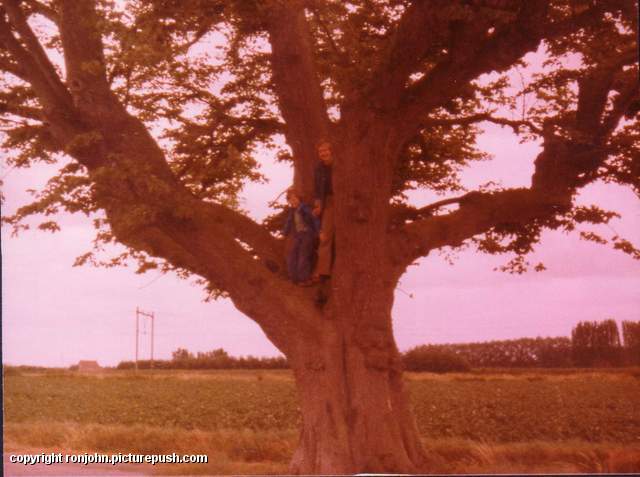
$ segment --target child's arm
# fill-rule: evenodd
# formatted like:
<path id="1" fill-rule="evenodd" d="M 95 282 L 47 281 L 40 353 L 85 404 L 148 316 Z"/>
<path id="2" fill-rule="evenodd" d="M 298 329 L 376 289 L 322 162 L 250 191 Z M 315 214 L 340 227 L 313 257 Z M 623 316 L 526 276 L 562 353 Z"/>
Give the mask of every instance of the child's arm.
<path id="1" fill-rule="evenodd" d="M 302 209 L 304 218 L 308 226 L 312 229 L 315 234 L 318 234 L 320 230 L 320 221 L 318 217 L 314 214 L 310 207 L 305 204 Z"/>
<path id="2" fill-rule="evenodd" d="M 287 214 L 287 216 L 284 227 L 282 231 L 282 232 L 284 236 L 288 236 L 291 232 L 293 225 L 293 209 L 289 207 Z"/>
<path id="3" fill-rule="evenodd" d="M 324 172 L 321 165 L 317 164 L 314 170 L 314 196 L 313 215 L 320 216 L 322 212 L 322 205 L 324 201 L 325 197 L 324 182 Z"/>
<path id="4" fill-rule="evenodd" d="M 312 211 L 313 215 L 319 217 L 322 213 L 322 202 L 318 199 L 317 198 L 314 202 L 314 207 Z"/>

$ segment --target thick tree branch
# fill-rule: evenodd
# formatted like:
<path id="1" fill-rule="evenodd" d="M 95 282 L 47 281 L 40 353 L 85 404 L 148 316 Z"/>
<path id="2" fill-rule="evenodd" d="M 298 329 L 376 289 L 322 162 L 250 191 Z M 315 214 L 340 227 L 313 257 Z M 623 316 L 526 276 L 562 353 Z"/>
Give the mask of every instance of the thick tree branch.
<path id="1" fill-rule="evenodd" d="M 557 205 L 543 194 L 530 189 L 512 189 L 494 193 L 471 193 L 454 201 L 460 204 L 458 210 L 445 215 L 431 217 L 408 224 L 395 234 L 396 247 L 392 252 L 395 261 L 402 270 L 419 257 L 427 255 L 431 250 L 447 246 L 458 246 L 471 237 L 488 231 L 497 225 L 505 223 L 514 224 L 526 224 L 536 219 L 541 219 L 556 213 Z"/>
<path id="2" fill-rule="evenodd" d="M 547 20 L 547 1 L 538 0 L 524 2 L 515 20 L 489 34 L 481 29 L 467 33 L 461 32 L 457 40 L 458 46 L 451 49 L 446 59 L 437 64 L 420 80 L 405 90 L 403 102 L 394 115 L 396 128 L 406 138 L 411 137 L 427 113 L 460 95 L 470 82 L 484 73 L 504 71 L 525 55 L 536 50 L 543 39 L 555 38 L 599 21 L 603 12 L 602 7 L 598 4 L 566 20 L 551 22 Z"/>
<path id="3" fill-rule="evenodd" d="M 444 246 L 457 246 L 467 239 L 505 224 L 522 226 L 538 221 L 543 222 L 569 210 L 576 190 L 591 182 L 606 158 L 605 144 L 608 136 L 615 128 L 631 101 L 637 94 L 637 85 L 633 84 L 618 85 L 615 80 L 623 65 L 617 60 L 594 69 L 580 78 L 577 110 L 571 121 L 564 125 L 565 132 L 570 138 L 558 136 L 551 130 L 544 130 L 543 150 L 536 159 L 531 189 L 513 189 L 492 193 L 472 192 L 460 198 L 449 199 L 427 206 L 425 212 L 449 203 L 459 203 L 459 209 L 446 215 L 428 217 L 406 225 L 395 233 L 397 242 L 392 253 L 401 268 L 433 249 Z M 608 115 L 604 116 L 608 95 L 615 87 L 623 91 L 614 101 L 614 107 Z M 479 119 L 477 114 L 470 119 Z"/>
<path id="4" fill-rule="evenodd" d="M 405 94 L 405 109 L 412 117 L 432 108 L 437 104 L 443 104 L 453 97 L 473 79 L 484 73 L 506 69 L 528 52 L 535 51 L 542 39 L 542 26 L 547 24 L 546 18 L 548 1 L 538 1 L 524 3 L 516 19 L 504 26 L 500 27 L 490 36 L 486 30 L 459 31 L 454 48 L 450 48 L 448 55 L 420 80 L 408 88 Z M 436 86 L 443 90 L 438 93 L 446 93 L 446 99 L 439 100 L 432 91 Z"/>
<path id="5" fill-rule="evenodd" d="M 94 0 L 60 0 L 60 33 L 63 46 L 67 77 L 67 82 L 72 93 L 76 107 L 91 115 L 100 115 L 107 112 L 100 109 L 104 106 L 113 107 L 115 98 L 109 87 L 106 72 L 101 35 L 98 25 L 99 20 L 95 7 Z"/>
<path id="6" fill-rule="evenodd" d="M 110 225 L 117 239 L 134 248 L 165 259 L 175 265 L 191 271 L 207 279 L 213 287 L 228 293 L 238 308 L 256 321 L 275 344 L 284 352 L 289 352 L 287 338 L 291 333 L 312 332 L 314 320 L 318 320 L 309 291 L 297 287 L 288 281 L 284 272 L 283 244 L 250 219 L 221 205 L 205 203 L 195 198 L 181 186 L 148 166 L 149 162 L 157 153 L 157 145 L 148 135 L 120 135 L 120 143 L 109 139 L 104 132 L 105 138 L 105 152 L 115 162 L 99 169 L 93 175 L 97 188 L 98 203 L 106 210 Z"/>
<path id="7" fill-rule="evenodd" d="M 41 15 L 45 17 L 55 23 L 57 23 L 59 19 L 58 13 L 55 9 L 48 6 L 39 1 L 35 0 L 21 0 L 26 7 L 28 11 Z"/>
<path id="8" fill-rule="evenodd" d="M 68 99 L 68 91 L 60 79 L 53 65 L 46 54 L 42 46 L 27 22 L 18 0 L 3 0 L 3 5 L 10 21 L 11 25 L 20 36 L 21 41 L 25 44 L 27 50 L 32 64 L 37 67 L 39 73 L 48 84 L 54 95 L 64 102 Z M 10 31 L 2 32 L 2 37 L 9 41 Z M 16 49 L 10 40 L 8 47 L 13 51 Z"/>
<path id="9" fill-rule="evenodd" d="M 71 96 L 66 88 L 58 77 L 55 69 L 47 57 L 42 47 L 28 25 L 20 9 L 14 1 L 7 0 L 2 5 L 11 12 L 12 25 L 20 32 L 22 41 L 29 46 L 24 46 L 16 39 L 11 31 L 11 27 L 6 21 L 5 10 L 0 7 L 0 43 L 11 56 L 12 61 L 7 61 L 3 67 L 7 67 L 11 72 L 13 64 L 17 64 L 19 69 L 14 71 L 16 75 L 29 84 L 42 107 L 42 114 L 37 119 L 47 126 L 52 136 L 56 138 L 58 144 L 63 145 L 69 142 L 72 138 L 87 132 L 87 128 L 76 115 Z M 36 112 L 23 109 L 14 112 L 32 115 Z"/>
<path id="10" fill-rule="evenodd" d="M 23 105 L 18 105 L 7 102 L 0 99 L 0 114 L 8 114 L 21 117 L 27 119 L 39 121 L 43 121 L 45 116 L 43 111 L 41 109 L 27 106 Z"/>
<path id="11" fill-rule="evenodd" d="M 543 130 L 535 125 L 530 121 L 526 120 L 514 120 L 503 118 L 490 116 L 484 120 L 500 125 L 511 127 L 514 133 L 518 134 L 522 127 L 526 127 L 532 132 L 539 135 L 543 135 Z"/>
<path id="12" fill-rule="evenodd" d="M 431 217 L 434 212 L 443 207 L 454 204 L 459 204 L 465 200 L 466 196 L 450 198 L 437 201 L 421 208 L 403 207 L 393 214 L 392 222 L 396 223 L 400 222 L 403 223 L 407 221 L 413 221 L 427 217 Z"/>
<path id="13" fill-rule="evenodd" d="M 579 187 L 586 185 L 596 177 L 598 168 L 607 157 L 606 144 L 610 135 L 616 127 L 633 97 L 633 85 L 620 86 L 619 81 L 626 56 L 624 54 L 585 73 L 578 81 L 578 97 L 576 115 L 562 126 L 564 133 L 571 135 L 569 140 L 563 139 L 555 135 L 553 128 L 547 128 L 544 135 L 544 149 L 535 162 L 535 171 L 531 181 L 533 187 L 551 194 L 564 194 L 564 190 L 570 190 L 572 194 Z M 621 88 L 625 93 L 618 95 L 614 101 L 613 110 L 605 116 L 605 112 L 610 92 Z"/>
<path id="14" fill-rule="evenodd" d="M 291 353 L 289 336 L 294 332 L 313 336 L 317 331 L 314 324 L 320 322 L 311 291 L 297 287 L 287 280 L 283 264 L 283 244 L 252 220 L 224 206 L 200 201 L 187 191 L 174 177 L 159 146 L 139 120 L 129 115 L 110 90 L 106 81 L 101 39 L 93 2 L 86 0 L 61 0 L 59 21 L 68 76 L 76 105 L 66 108 L 66 121 L 78 127 L 64 129 L 52 124 L 52 133 L 68 154 L 86 166 L 93 186 L 93 197 L 99 207 L 105 211 L 114 236 L 123 243 L 204 277 L 213 287 L 229 294 L 239 309 L 253 318 L 281 350 Z M 32 56 L 5 28 L 1 30 L 0 36 L 15 60 L 29 70 L 29 79 L 40 102 L 47 103 L 53 94 L 51 84 L 45 81 L 42 65 L 36 63 Z M 57 118 L 46 106 L 43 110 L 47 121 L 52 122 Z M 31 42 L 31 49 L 39 48 Z"/>
<path id="15" fill-rule="evenodd" d="M 52 109 L 68 110 L 71 106 L 71 98 L 68 91 L 58 76 L 56 71 L 26 20 L 16 0 L 3 0 L 3 6 L 11 23 L 6 23 L 4 12 L 0 8 L 0 41 L 10 53 L 41 98 L 45 100 L 44 106 Z M 11 32 L 11 26 L 15 29 L 26 46 L 21 45 Z"/>
<path id="16" fill-rule="evenodd" d="M 616 128 L 632 103 L 640 100 L 640 86 L 636 77 L 636 71 L 627 71 L 627 79 L 621 80 L 622 83 L 618 89 L 619 93 L 614 100 L 612 109 L 605 116 L 602 121 L 601 134 L 606 137 L 610 135 Z"/>
<path id="17" fill-rule="evenodd" d="M 451 198 L 442 200 L 432 203 L 417 210 L 418 215 L 431 215 L 435 211 L 445 206 L 453 204 L 460 203 L 464 201 L 466 196 L 460 196 L 462 197 Z"/>
<path id="18" fill-rule="evenodd" d="M 9 73 L 23 81 L 27 83 L 29 82 L 29 78 L 26 70 L 8 57 L 0 56 L 0 70 Z"/>
<path id="19" fill-rule="evenodd" d="M 310 291 L 296 286 L 280 274 L 275 274 L 249 253 L 237 241 L 234 233 L 239 229 L 229 225 L 239 217 L 221 208 L 211 207 L 197 200 L 182 196 L 184 203 L 192 212 L 191 218 L 176 218 L 173 210 L 159 211 L 158 220 L 139 224 L 133 223 L 122 210 L 111 210 L 110 222 L 117 238 L 133 248 L 145 251 L 153 256 L 164 258 L 173 264 L 206 278 L 212 286 L 227 292 L 238 308 L 257 322 L 276 346 L 286 354 L 294 353 L 289 337 L 294 333 L 314 336 L 320 317 L 311 304 Z M 179 205 L 175 203 L 177 193 L 169 195 L 174 201 L 172 209 Z M 246 222 L 239 226 L 246 227 Z"/>
<path id="20" fill-rule="evenodd" d="M 348 56 L 344 51 L 339 48 L 334 39 L 332 33 L 324 20 L 320 11 L 319 11 L 315 2 L 309 2 L 309 7 L 313 13 L 314 20 L 320 27 L 325 36 L 326 40 L 339 62 L 343 64 L 348 64 L 351 62 Z"/>
<path id="21" fill-rule="evenodd" d="M 391 109 L 397 106 L 410 75 L 418 69 L 426 53 L 436 44 L 442 44 L 449 35 L 450 12 L 448 7 L 452 7 L 452 2 L 439 0 L 422 0 L 412 2 L 407 8 L 390 38 L 388 47 L 377 68 L 373 72 L 371 85 L 363 96 L 365 102 L 374 104 L 377 109 Z M 460 5 L 453 5 L 455 9 Z"/>
<path id="22" fill-rule="evenodd" d="M 410 3 L 389 39 L 389 43 L 378 66 L 374 70 L 370 84 L 362 98 L 362 105 L 371 104 L 374 109 L 392 114 L 398 108 L 406 95 L 407 85 L 411 83 L 411 75 L 424 69 L 425 59 L 431 56 L 431 61 L 442 53 L 455 54 L 462 44 L 479 38 L 483 40 L 487 31 L 496 21 L 487 13 L 487 9 L 494 10 L 496 6 L 510 14 L 520 6 L 522 2 L 511 0 L 495 5 L 493 1 L 458 2 L 434 0 L 419 0 Z M 473 14 L 473 21 L 469 21 L 469 16 Z"/>
<path id="23" fill-rule="evenodd" d="M 251 247 L 251 252 L 260 258 L 269 267 L 278 267 L 283 271 L 284 243 L 274 238 L 265 227 L 261 226 L 251 219 L 240 213 L 218 204 L 208 204 L 206 207 L 210 210 L 210 214 L 218 222 L 225 225 L 233 236 Z"/>
<path id="24" fill-rule="evenodd" d="M 296 286 L 289 281 L 284 273 L 283 244 L 252 220 L 221 205 L 206 203 L 195 198 L 181 186 L 158 174 L 145 164 L 156 154 L 157 146 L 147 135 L 129 135 L 116 144 L 112 141 L 106 142 L 105 153 L 117 161 L 97 170 L 92 176 L 96 184 L 98 204 L 105 209 L 113 232 L 118 240 L 135 249 L 141 250 L 204 277 L 213 287 L 228 293 L 238 308 L 257 322 L 273 342 L 285 353 L 291 352 L 288 336 L 294 333 L 306 333 L 313 335 L 315 323 L 319 321 L 318 312 L 313 308 L 311 292 Z"/>
<path id="25" fill-rule="evenodd" d="M 590 81 L 597 85 L 601 92 L 598 101 L 594 103 L 594 88 L 586 84 L 582 88 L 583 92 L 582 99 L 589 102 L 577 107 L 581 110 L 577 123 L 577 128 L 589 131 L 594 131 L 601 115 L 605 101 L 614 81 L 618 81 L 616 88 L 620 93 L 616 99 L 614 108 L 602 122 L 601 134 L 605 135 L 611 132 L 625 112 L 638 90 L 637 82 L 632 78 L 632 73 L 628 72 L 626 79 L 620 78 L 616 79 L 613 75 L 622 76 L 618 70 L 623 66 L 635 61 L 635 49 L 630 49 L 622 53 L 609 63 L 598 68 L 599 77 L 587 76 L 581 78 L 581 82 Z M 486 121 L 503 126 L 508 126 L 513 129 L 514 133 L 518 134 L 523 127 L 540 136 L 544 134 L 543 130 L 530 121 L 510 119 L 492 116 L 489 112 L 466 116 L 446 118 L 427 118 L 422 125 L 431 126 L 467 125 Z M 589 90 L 588 101 L 584 92 Z M 605 75 L 607 80 L 603 82 Z"/>
<path id="26" fill-rule="evenodd" d="M 272 2 L 268 23 L 269 38 L 272 48 L 271 61 L 273 68 L 273 79 L 280 110 L 286 124 L 285 136 L 293 151 L 295 163 L 294 182 L 297 188 L 305 195 L 310 195 L 313 188 L 313 173 L 316 157 L 316 146 L 321 139 L 329 137 L 329 121 L 315 62 L 311 37 L 302 2 L 297 0 Z"/>

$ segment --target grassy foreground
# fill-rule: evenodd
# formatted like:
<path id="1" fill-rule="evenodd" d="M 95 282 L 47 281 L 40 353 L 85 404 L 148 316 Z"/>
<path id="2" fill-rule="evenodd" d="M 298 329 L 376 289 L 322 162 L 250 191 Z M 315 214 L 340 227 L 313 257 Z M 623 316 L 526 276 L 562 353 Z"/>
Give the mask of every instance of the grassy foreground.
<path id="1" fill-rule="evenodd" d="M 5 449 L 65 452 L 182 453 L 209 454 L 209 465 L 156 466 L 151 471 L 164 474 L 205 473 L 284 473 L 296 443 L 299 414 L 293 381 L 289 372 L 257 371 L 163 372 L 136 375 L 120 372 L 108 372 L 97 375 L 77 375 L 66 372 L 28 373 L 9 372 L 5 377 Z M 442 376 L 424 373 L 406 376 L 419 428 L 430 457 L 427 472 L 443 473 L 522 472 L 640 472 L 640 373 L 636 370 L 587 372 L 557 372 L 531 371 L 515 373 L 480 372 Z"/>

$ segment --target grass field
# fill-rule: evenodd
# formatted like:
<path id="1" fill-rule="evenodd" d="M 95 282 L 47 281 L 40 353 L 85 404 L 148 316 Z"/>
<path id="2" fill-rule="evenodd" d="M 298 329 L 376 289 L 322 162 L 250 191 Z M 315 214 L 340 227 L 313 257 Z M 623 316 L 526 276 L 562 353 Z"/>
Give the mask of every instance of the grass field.
<path id="1" fill-rule="evenodd" d="M 77 375 L 67 372 L 24 373 L 10 372 L 5 375 L 5 448 L 91 452 L 182 453 L 207 453 L 211 460 L 207 466 L 162 466 L 154 470 L 166 473 L 284 473 L 296 443 L 299 414 L 293 380 L 287 371 L 164 372 L 135 375 L 121 372 L 108 372 L 97 375 Z M 428 472 L 640 472 L 640 374 L 637 369 L 621 371 L 575 372 L 530 371 L 513 373 L 490 371 L 448 375 L 410 374 L 406 375 L 418 424 L 430 457 Z"/>

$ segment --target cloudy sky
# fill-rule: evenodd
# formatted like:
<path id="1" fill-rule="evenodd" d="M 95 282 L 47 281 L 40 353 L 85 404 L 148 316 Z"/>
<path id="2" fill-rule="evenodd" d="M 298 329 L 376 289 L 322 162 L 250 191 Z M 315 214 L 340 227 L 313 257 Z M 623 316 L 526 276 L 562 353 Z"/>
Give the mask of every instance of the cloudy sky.
<path id="1" fill-rule="evenodd" d="M 180 346 L 194 352 L 223 348 L 234 355 L 270 356 L 279 353 L 263 335 L 257 325 L 236 310 L 227 299 L 204 304 L 204 291 L 193 283 L 153 271 L 139 276 L 130 268 L 71 267 L 76 257 L 90 250 L 94 232 L 89 218 L 80 215 L 59 217 L 62 231 L 54 234 L 33 230 L 14 238 L 8 228 L 2 227 L 2 346 L 4 363 L 67 366 L 81 359 L 97 359 L 101 365 L 115 365 L 121 360 L 133 360 L 135 349 L 135 307 L 155 314 L 155 358 L 166 359 Z M 580 240 L 577 233 L 546 232 L 530 262 L 546 264 L 547 271 L 512 275 L 494 271 L 509 258 L 476 254 L 471 250 L 458 252 L 453 266 L 436 252 L 409 269 L 398 287 L 393 315 L 397 341 L 401 351 L 422 343 L 466 342 L 541 336 L 569 336 L 574 325 L 581 320 L 640 320 L 640 264 L 613 248 Z M 469 189 L 493 180 L 504 186 L 529 186 L 535 157 L 540 148 L 534 143 L 521 144 L 510 129 L 483 123 L 484 132 L 479 139 L 479 148 L 493 155 L 493 160 L 477 164 L 462 177 Z M 594 203 L 622 214 L 623 218 L 611 220 L 610 226 L 593 229 L 609 237 L 617 233 L 640 246 L 640 200 L 629 190 L 614 185 L 594 184 L 583 191 L 578 201 L 585 206 Z M 291 184 L 292 170 L 266 154 L 258 158 L 270 182 L 264 185 L 249 185 L 244 192 L 244 207 L 258 221 L 268 214 L 267 204 Z M 0 160 L 0 178 L 4 180 L 2 214 L 9 215 L 31 198 L 26 189 L 39 189 L 55 172 L 56 166 L 39 166 L 28 170 L 8 169 L 4 160 Z M 545 56 L 539 53 L 528 55 L 529 68 L 518 73 L 517 82 L 539 68 Z M 149 357 L 150 326 L 142 320 L 140 357 Z M 416 192 L 411 198 L 416 205 L 426 204 L 439 198 L 426 192 Z"/>
<path id="2" fill-rule="evenodd" d="M 5 363 L 67 366 L 81 359 L 96 359 L 103 365 L 116 365 L 119 361 L 133 359 L 135 347 L 135 307 L 156 314 L 155 358 L 169 358 L 172 351 L 182 346 L 194 352 L 222 347 L 235 355 L 275 355 L 278 351 L 266 340 L 257 325 L 234 309 L 228 299 L 204 304 L 202 288 L 187 281 L 153 272 L 138 276 L 128 268 L 104 269 L 71 266 L 76 256 L 90 249 L 93 232 L 90 221 L 82 216 L 62 216 L 62 231 L 55 234 L 28 230 L 15 238 L 6 227 L 2 229 L 2 307 L 3 357 Z M 492 270 L 506 261 L 505 257 L 480 255 L 471 251 L 459 251 L 454 265 L 449 265 L 443 256 L 434 253 L 406 272 L 397 291 L 393 316 L 398 344 L 402 351 L 422 343 L 463 342 L 541 336 L 567 336 L 579 320 L 599 320 L 612 317 L 618 320 L 640 320 L 640 272 L 638 263 L 622 253 L 603 246 L 579 240 L 577 233 L 547 232 L 530 262 L 543 261 L 549 270 L 514 276 Z M 487 124 L 479 145 L 495 156 L 492 161 L 477 165 L 463 177 L 469 187 L 498 178 L 504 186 L 528 185 L 537 148 L 535 144 L 521 145 L 510 130 Z M 640 205 L 633 192 L 614 185 L 597 184 L 584 191 L 579 201 L 584 204 L 597 203 L 622 213 L 623 218 L 602 229 L 604 235 L 620 234 L 640 244 Z M 245 206 L 258 220 L 267 213 L 266 203 L 276 197 L 291 181 L 291 169 L 263 157 L 263 169 L 272 179 L 268 185 L 252 185 L 244 192 Z M 24 190 L 41 186 L 53 170 L 49 166 L 29 170 L 3 169 L 6 215 L 30 199 Z M 149 355 L 150 326 L 142 324 L 140 347 L 141 358 Z M 427 193 L 418 193 L 412 198 L 421 204 L 433 200 Z"/>

